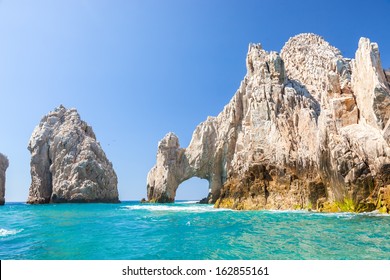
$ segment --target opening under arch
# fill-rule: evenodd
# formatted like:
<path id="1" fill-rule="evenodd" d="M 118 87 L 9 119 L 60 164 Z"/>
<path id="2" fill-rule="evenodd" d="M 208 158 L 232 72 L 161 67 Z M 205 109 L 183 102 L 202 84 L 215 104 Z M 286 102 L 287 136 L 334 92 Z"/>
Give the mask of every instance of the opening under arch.
<path id="1" fill-rule="evenodd" d="M 182 200 L 199 201 L 202 199 L 207 197 L 209 193 L 209 182 L 205 179 L 201 179 L 197 177 L 193 177 L 181 183 L 177 188 L 175 200 L 178 201 Z"/>

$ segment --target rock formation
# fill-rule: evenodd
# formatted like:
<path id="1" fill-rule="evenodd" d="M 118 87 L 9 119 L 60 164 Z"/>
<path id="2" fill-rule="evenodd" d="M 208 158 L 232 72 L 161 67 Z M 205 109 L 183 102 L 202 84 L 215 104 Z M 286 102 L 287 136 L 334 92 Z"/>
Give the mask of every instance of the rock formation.
<path id="1" fill-rule="evenodd" d="M 9 165 L 9 162 L 6 156 L 1 153 L 0 154 L 0 205 L 4 205 L 5 201 L 5 183 L 6 179 L 5 172 Z"/>
<path id="2" fill-rule="evenodd" d="M 69 202 L 118 202 L 117 177 L 110 162 L 103 151 L 92 129 L 86 122 L 82 121 L 76 109 L 70 109 L 60 106 L 43 118 L 32 134 L 28 148 L 31 153 L 31 176 L 32 180 L 29 192 L 28 203 L 35 204 Z"/>
<path id="3" fill-rule="evenodd" d="M 178 138 L 170 132 L 158 144 L 157 163 L 148 174 L 147 187 L 149 201 L 172 202 L 179 184 L 194 176 L 209 180 L 209 192 L 208 201 L 218 207 L 227 207 L 237 209 L 297 209 L 308 208 L 326 211 L 365 211 L 379 209 L 386 212 L 390 211 L 390 92 L 389 75 L 382 69 L 378 46 L 365 38 L 360 39 L 355 59 L 343 58 L 339 50 L 332 46 L 321 37 L 314 34 L 301 34 L 289 39 L 280 53 L 264 51 L 260 44 L 250 44 L 246 60 L 247 73 L 238 90 L 229 103 L 217 117 L 210 117 L 195 129 L 191 142 L 187 148 L 180 148 Z"/>

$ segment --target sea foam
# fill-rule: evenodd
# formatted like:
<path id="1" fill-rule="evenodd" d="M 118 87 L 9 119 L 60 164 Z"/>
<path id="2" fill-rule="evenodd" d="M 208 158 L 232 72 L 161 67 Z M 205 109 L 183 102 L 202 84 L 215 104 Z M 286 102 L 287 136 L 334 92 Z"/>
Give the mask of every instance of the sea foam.
<path id="1" fill-rule="evenodd" d="M 197 213 L 201 212 L 222 211 L 231 211 L 233 210 L 229 209 L 214 208 L 213 205 L 201 205 L 203 206 L 197 205 L 179 206 L 173 205 L 133 205 L 129 206 L 123 206 L 123 208 L 125 208 L 129 210 L 145 210 L 150 211 L 171 212 L 197 212 Z"/>
<path id="2" fill-rule="evenodd" d="M 10 235 L 14 235 L 22 231 L 23 231 L 23 229 L 17 230 L 8 230 L 1 228 L 0 229 L 0 237 L 5 237 Z"/>
<path id="3" fill-rule="evenodd" d="M 196 204 L 200 202 L 197 200 L 195 201 L 187 201 L 175 202 L 175 204 Z"/>

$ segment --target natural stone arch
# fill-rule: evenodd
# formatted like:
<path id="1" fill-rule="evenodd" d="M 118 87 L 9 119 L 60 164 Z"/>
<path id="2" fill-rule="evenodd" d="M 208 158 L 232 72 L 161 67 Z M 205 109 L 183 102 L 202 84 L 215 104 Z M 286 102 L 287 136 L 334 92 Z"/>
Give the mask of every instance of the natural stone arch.
<path id="1" fill-rule="evenodd" d="M 184 149 L 180 148 L 177 137 L 170 132 L 159 144 L 157 162 L 148 175 L 148 197 L 150 201 L 163 202 L 173 201 L 177 188 L 181 182 L 194 176 L 207 179 L 210 185 L 209 203 L 216 201 L 215 206 L 239 209 L 282 209 L 311 208 L 327 211 L 338 210 L 338 204 L 352 200 L 356 211 L 378 210 L 390 212 L 388 167 L 390 163 L 390 90 L 389 75 L 382 68 L 377 44 L 361 38 L 354 60 L 343 58 L 340 51 L 316 34 L 301 34 L 289 39 L 280 53 L 264 51 L 260 44 L 250 44 L 246 60 L 247 72 L 236 93 L 216 118 L 209 118 L 195 129 L 190 145 Z"/>
<path id="2" fill-rule="evenodd" d="M 176 192 L 180 184 L 189 179 L 195 177 L 209 181 L 209 194 L 207 199 L 208 203 L 213 203 L 218 199 L 221 188 L 226 179 L 226 169 L 223 165 L 222 157 L 217 155 L 221 149 L 214 146 L 215 143 L 213 135 L 217 135 L 213 129 L 213 119 L 209 118 L 206 122 L 197 127 L 209 135 L 204 137 L 193 137 L 193 138 L 188 148 L 180 148 L 178 137 L 173 133 L 168 133 L 158 144 L 157 160 L 156 164 L 148 174 L 147 182 L 148 200 L 152 202 L 172 202 L 175 200 Z"/>
<path id="3" fill-rule="evenodd" d="M 236 142 L 242 132 L 244 124 L 255 122 L 256 127 L 260 127 L 262 122 L 269 122 L 269 116 L 267 104 L 263 102 L 259 105 L 256 98 L 247 95 L 248 82 L 246 78 L 241 84 L 239 89 L 230 102 L 217 117 L 208 117 L 207 120 L 198 125 L 193 133 L 191 142 L 187 148 L 180 148 L 178 137 L 170 131 L 158 144 L 158 148 L 156 165 L 148 172 L 147 183 L 148 200 L 152 202 L 174 202 L 177 188 L 184 181 L 193 177 L 198 177 L 209 181 L 209 190 L 208 203 L 215 203 L 220 195 L 222 186 L 229 176 L 228 172 L 238 171 L 230 167 L 242 159 L 249 166 L 252 161 L 257 161 L 259 156 L 244 153 L 251 144 L 244 139 L 237 147 Z M 265 83 L 275 79 L 279 82 L 285 82 L 283 62 L 276 53 L 269 54 L 262 49 L 261 45 L 250 45 L 247 60 L 247 68 L 257 72 L 263 72 Z M 281 85 L 272 88 L 271 94 L 280 95 L 283 88 Z M 245 111 L 256 111 L 256 116 L 248 115 Z M 270 133 L 264 129 L 261 134 Z"/>

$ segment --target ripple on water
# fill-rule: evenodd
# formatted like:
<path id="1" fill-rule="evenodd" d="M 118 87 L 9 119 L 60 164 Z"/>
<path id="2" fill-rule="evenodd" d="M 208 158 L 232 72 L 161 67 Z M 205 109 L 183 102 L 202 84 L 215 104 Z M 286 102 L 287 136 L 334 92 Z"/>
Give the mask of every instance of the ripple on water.
<path id="1" fill-rule="evenodd" d="M 191 203 L 159 204 L 141 204 L 137 202 L 125 202 L 120 204 L 90 204 L 36 205 L 14 204 L 10 207 L 6 205 L 0 208 L 0 259 L 388 259 L 390 252 L 390 229 L 389 216 L 376 213 L 355 214 L 349 213 L 339 213 L 329 214 L 301 211 L 234 211 L 226 209 L 215 209 L 210 205 L 203 205 Z"/>

